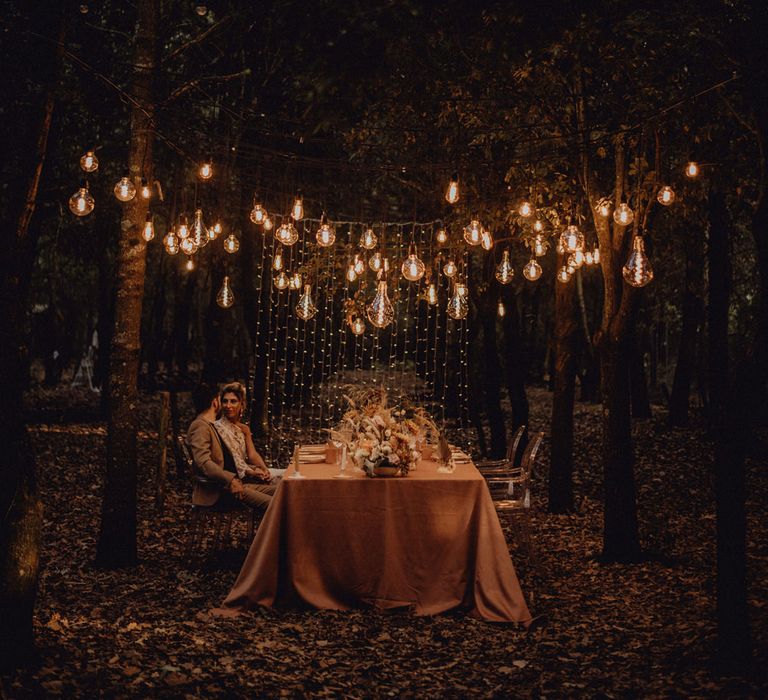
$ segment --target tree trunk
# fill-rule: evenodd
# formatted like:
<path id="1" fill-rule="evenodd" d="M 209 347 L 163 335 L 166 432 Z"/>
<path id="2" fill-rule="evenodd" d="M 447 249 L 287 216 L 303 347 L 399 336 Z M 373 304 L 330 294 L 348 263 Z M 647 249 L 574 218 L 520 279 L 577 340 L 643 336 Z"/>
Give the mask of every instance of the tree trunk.
<path id="1" fill-rule="evenodd" d="M 137 559 L 136 527 L 137 473 L 137 416 L 138 394 L 137 383 L 140 342 L 140 330 L 146 260 L 146 245 L 140 234 L 148 208 L 147 201 L 138 196 L 123 205 L 117 268 L 117 282 L 114 335 L 111 348 L 106 477 L 96 564 L 108 568 L 134 565 Z M 152 85 L 157 57 L 158 0 L 139 0 L 132 86 L 131 130 L 128 161 L 129 175 L 137 183 L 142 176 L 151 181 L 153 109 Z"/>
<path id="2" fill-rule="evenodd" d="M 34 135 L 34 157 L 30 159 L 30 170 L 20 175 L 17 201 L 21 202 L 19 211 L 5 213 L 17 225 L 6 235 L 0 256 L 0 300 L 4 316 L 0 328 L 0 438 L 3 446 L 0 459 L 0 477 L 4 486 L 0 491 L 0 645 L 0 668 L 9 669 L 28 661 L 34 653 L 33 612 L 36 598 L 42 527 L 42 511 L 33 452 L 21 409 L 23 392 L 27 376 L 26 363 L 25 313 L 28 282 L 31 276 L 39 232 L 30 231 L 30 223 L 35 212 L 38 192 L 46 156 L 55 103 L 54 87 L 63 57 L 66 20 L 57 14 L 45 12 L 35 31 L 51 36 L 54 50 L 45 54 L 41 73 L 49 84 L 43 93 L 42 116 Z M 58 27 L 58 32 L 44 21 L 49 17 Z"/>
<path id="3" fill-rule="evenodd" d="M 496 326 L 497 320 L 496 312 L 498 296 L 489 289 L 482 301 L 482 313 L 480 321 L 483 334 L 482 356 L 484 393 L 486 410 L 490 431 L 490 459 L 502 459 L 506 452 L 506 430 L 504 416 L 501 406 L 501 385 L 499 381 L 501 370 L 498 355 Z"/>
<path id="4" fill-rule="evenodd" d="M 505 301 L 506 311 L 502 325 L 504 337 L 505 374 L 507 390 L 512 412 L 511 420 L 512 435 L 519 427 L 528 425 L 529 417 L 529 405 L 525 389 L 525 380 L 527 363 L 522 340 L 520 316 L 515 298 L 510 291 Z M 521 442 L 520 449 L 524 449 L 524 445 L 527 441 L 527 434 Z"/>
<path id="5" fill-rule="evenodd" d="M 632 417 L 638 419 L 649 419 L 652 415 L 650 405 L 644 361 L 644 354 L 640 338 L 636 331 L 636 324 L 630 325 L 628 341 L 630 354 L 630 378 L 631 412 Z"/>
<path id="6" fill-rule="evenodd" d="M 575 281 L 565 283 L 555 282 L 554 358 L 554 387 L 551 424 L 551 451 L 548 499 L 549 511 L 553 513 L 567 513 L 573 511 L 573 415 L 575 391 L 577 337 L 579 330 L 577 317 Z M 559 266 L 564 262 L 560 255 Z M 582 271 L 577 271 L 575 275 L 580 275 Z"/>

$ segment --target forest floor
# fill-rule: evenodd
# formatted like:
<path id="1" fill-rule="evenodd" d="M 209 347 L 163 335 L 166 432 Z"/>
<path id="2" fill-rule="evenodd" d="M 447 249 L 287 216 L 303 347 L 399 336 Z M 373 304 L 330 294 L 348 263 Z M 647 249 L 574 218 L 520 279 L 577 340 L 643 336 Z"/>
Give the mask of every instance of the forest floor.
<path id="1" fill-rule="evenodd" d="M 711 671 L 715 626 L 715 525 L 712 486 L 712 445 L 700 421 L 685 430 L 667 428 L 663 410 L 634 425 L 642 543 L 651 556 L 641 565 L 602 565 L 595 560 L 601 545 L 600 407 L 578 403 L 575 412 L 577 513 L 558 517 L 543 512 L 548 460 L 546 437 L 535 484 L 533 528 L 537 554 L 532 560 L 512 546 L 512 557 L 534 614 L 546 614 L 548 624 L 530 634 L 510 626 L 487 624 L 456 613 L 421 619 L 403 613 L 257 610 L 233 619 L 207 619 L 206 612 L 224 600 L 247 550 L 233 547 L 203 567 L 190 567 L 181 557 L 191 490 L 186 480 L 171 480 L 164 513 L 157 517 L 153 507 L 153 472 L 157 456 L 156 399 L 148 399 L 141 414 L 139 520 L 139 567 L 107 572 L 93 567 L 100 512 L 106 429 L 89 395 L 35 390 L 28 398 L 30 427 L 37 456 L 45 515 L 42 568 L 35 624 L 40 654 L 36 667 L 1 678 L 0 697 L 256 697 L 260 696 L 435 697 L 765 697 L 768 692 L 768 525 L 764 514 L 768 491 L 768 437 L 764 432 L 751 448 L 747 479 L 748 509 L 749 600 L 756 655 L 755 670 L 746 678 L 716 678 Z M 551 396 L 535 388 L 530 392 L 532 429 L 548 432 Z"/>

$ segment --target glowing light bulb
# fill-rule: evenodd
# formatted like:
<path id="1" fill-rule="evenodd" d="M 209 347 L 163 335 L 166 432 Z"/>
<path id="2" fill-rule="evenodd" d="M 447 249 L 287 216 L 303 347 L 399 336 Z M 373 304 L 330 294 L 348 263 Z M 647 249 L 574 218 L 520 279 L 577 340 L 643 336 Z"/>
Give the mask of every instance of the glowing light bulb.
<path id="1" fill-rule="evenodd" d="M 140 188 L 140 194 L 141 198 L 147 200 L 151 199 L 152 193 L 151 188 L 144 178 L 142 178 Z"/>
<path id="2" fill-rule="evenodd" d="M 512 280 L 514 276 L 514 269 L 511 263 L 509 252 L 508 250 L 504 250 L 501 262 L 499 264 L 496 269 L 495 274 L 496 279 L 502 284 L 509 284 Z"/>
<path id="3" fill-rule="evenodd" d="M 282 249 L 278 249 L 274 256 L 272 266 L 275 271 L 283 270 L 284 263 Z"/>
<path id="4" fill-rule="evenodd" d="M 466 318 L 469 310 L 468 298 L 468 291 L 465 284 L 457 281 L 454 285 L 454 293 L 448 302 L 447 313 L 449 317 L 455 320 L 460 320 Z"/>
<path id="5" fill-rule="evenodd" d="M 627 203 L 623 203 L 614 211 L 613 218 L 616 223 L 622 226 L 627 226 L 631 224 L 634 219 L 634 213 Z"/>
<path id="6" fill-rule="evenodd" d="M 155 233 L 154 226 L 151 214 L 147 213 L 145 223 L 142 231 L 142 235 L 143 239 L 148 242 L 154 239 Z"/>
<path id="7" fill-rule="evenodd" d="M 657 195 L 657 200 L 661 205 L 665 206 L 669 206 L 674 202 L 675 198 L 675 193 L 669 185 L 664 185 L 666 186 L 661 187 Z"/>
<path id="8" fill-rule="evenodd" d="M 180 250 L 179 241 L 178 237 L 174 235 L 174 231 L 169 231 L 169 232 L 164 239 L 163 243 L 166 251 L 169 255 L 174 255 L 178 254 Z"/>
<path id="9" fill-rule="evenodd" d="M 538 219 L 537 218 L 533 225 L 533 230 L 538 233 L 542 232 L 544 229 L 544 225 L 542 221 Z"/>
<path id="10" fill-rule="evenodd" d="M 488 251 L 492 249 L 494 241 L 491 233 L 487 230 L 483 229 L 481 235 L 481 245 L 484 250 Z"/>
<path id="11" fill-rule="evenodd" d="M 687 178 L 693 179 L 697 178 L 700 172 L 700 167 L 696 161 L 689 161 L 685 167 L 685 174 Z"/>
<path id="12" fill-rule="evenodd" d="M 178 237 L 183 240 L 189 237 L 189 228 L 186 216 L 182 215 L 179 220 Z"/>
<path id="13" fill-rule="evenodd" d="M 647 285 L 653 280 L 654 274 L 649 260 L 644 249 L 644 242 L 642 236 L 635 236 L 633 243 L 633 250 L 622 270 L 623 276 L 626 282 L 634 287 L 642 287 Z"/>
<path id="14" fill-rule="evenodd" d="M 224 276 L 222 285 L 217 294 L 216 301 L 221 308 L 227 309 L 233 306 L 235 298 L 229 282 L 229 276 Z"/>
<path id="15" fill-rule="evenodd" d="M 200 16 L 204 16 L 207 14 L 208 10 L 207 6 L 203 4 L 197 4 L 195 8 L 196 13 Z"/>
<path id="16" fill-rule="evenodd" d="M 566 283 L 571 279 L 571 274 L 566 266 L 562 266 L 558 271 L 557 276 L 557 280 L 562 283 Z"/>
<path id="17" fill-rule="evenodd" d="M 577 269 L 583 266 L 585 261 L 585 257 L 584 253 L 582 249 L 578 249 L 570 255 L 568 263 Z"/>
<path id="18" fill-rule="evenodd" d="M 198 172 L 199 177 L 203 180 L 209 180 L 213 175 L 213 171 L 212 164 L 209 159 L 200 164 Z"/>
<path id="19" fill-rule="evenodd" d="M 285 272 L 281 271 L 274 279 L 274 286 L 280 291 L 284 290 L 288 287 L 290 282 L 288 277 Z"/>
<path id="20" fill-rule="evenodd" d="M 455 204 L 459 200 L 460 196 L 460 190 L 459 185 L 458 174 L 454 174 L 450 180 L 447 188 L 445 194 L 445 198 L 447 202 L 451 204 Z"/>
<path id="21" fill-rule="evenodd" d="M 114 193 L 117 199 L 122 202 L 132 201 L 136 194 L 136 188 L 135 186 L 128 176 L 123 176 L 114 187 Z"/>
<path id="22" fill-rule="evenodd" d="M 210 240 L 214 240 L 223 232 L 223 226 L 218 220 L 208 231 L 208 235 Z"/>
<path id="23" fill-rule="evenodd" d="M 542 269 L 539 263 L 532 257 L 527 264 L 523 268 L 523 274 L 525 278 L 529 281 L 535 281 L 540 278 L 542 273 Z"/>
<path id="24" fill-rule="evenodd" d="M 499 301 L 497 307 L 497 314 L 499 318 L 503 318 L 505 316 L 506 312 L 505 307 L 502 301 Z"/>
<path id="25" fill-rule="evenodd" d="M 599 264 L 600 262 L 600 252 L 599 247 L 596 247 L 593 251 L 593 260 L 594 264 Z"/>
<path id="26" fill-rule="evenodd" d="M 197 246 L 202 247 L 206 246 L 210 240 L 207 229 L 203 221 L 202 215 L 202 211 L 199 207 L 195 212 L 191 232 L 191 236 Z"/>
<path id="27" fill-rule="evenodd" d="M 373 300 L 367 309 L 367 316 L 370 322 L 377 328 L 384 328 L 390 324 L 394 318 L 394 309 L 389 299 L 386 278 L 381 278 L 377 284 L 377 292 Z"/>
<path id="28" fill-rule="evenodd" d="M 189 256 L 193 255 L 197 251 L 197 247 L 192 239 L 188 237 L 181 240 L 180 247 L 182 252 Z"/>
<path id="29" fill-rule="evenodd" d="M 300 194 L 296 194 L 298 195 L 295 197 L 291 211 L 291 216 L 295 221 L 299 221 L 304 217 L 304 213 L 303 200 Z"/>
<path id="30" fill-rule="evenodd" d="M 438 293 L 437 288 L 434 282 L 430 282 L 427 287 L 425 293 L 425 298 L 428 304 L 433 306 L 438 304 Z"/>
<path id="31" fill-rule="evenodd" d="M 316 233 L 316 239 L 319 246 L 324 247 L 329 247 L 333 245 L 336 239 L 336 235 L 333 228 L 325 219 L 324 215 L 321 220 L 321 224 Z"/>
<path id="32" fill-rule="evenodd" d="M 469 245 L 476 246 L 481 244 L 483 229 L 478 219 L 473 217 L 468 226 L 464 227 L 463 234 L 464 239 Z"/>
<path id="33" fill-rule="evenodd" d="M 568 225 L 561 235 L 559 243 L 562 248 L 563 252 L 572 253 L 578 250 L 583 250 L 584 244 L 584 236 L 575 225 Z"/>
<path id="34" fill-rule="evenodd" d="M 89 150 L 80 158 L 80 166 L 83 171 L 88 173 L 95 172 L 99 166 L 99 162 L 93 151 Z"/>
<path id="35" fill-rule="evenodd" d="M 436 237 L 436 242 L 441 245 L 446 243 L 448 239 L 447 233 L 445 229 L 442 228 L 437 231 Z"/>
<path id="36" fill-rule="evenodd" d="M 260 225 L 264 224 L 264 223 L 267 218 L 267 213 L 260 203 L 255 203 L 249 214 L 250 220 L 255 224 Z"/>
<path id="37" fill-rule="evenodd" d="M 308 283 L 304 288 L 304 292 L 296 306 L 295 310 L 298 317 L 303 320 L 309 320 L 314 317 L 318 310 L 314 304 L 311 295 L 311 287 Z"/>
<path id="38" fill-rule="evenodd" d="M 263 227 L 265 231 L 271 231 L 274 225 L 272 219 L 268 216 L 267 215 L 264 219 L 263 223 Z"/>
<path id="39" fill-rule="evenodd" d="M 348 282 L 352 283 L 357 280 L 358 275 L 355 269 L 354 263 L 350 263 L 348 267 L 345 275 Z"/>
<path id="40" fill-rule="evenodd" d="M 366 250 L 370 250 L 374 248 L 377 244 L 377 237 L 373 229 L 369 227 L 363 231 L 360 241 L 360 246 Z"/>
<path id="41" fill-rule="evenodd" d="M 236 253 L 240 249 L 240 244 L 238 238 L 234 234 L 230 234 L 229 236 L 224 239 L 224 249 L 227 253 L 232 254 Z"/>
<path id="42" fill-rule="evenodd" d="M 536 257 L 541 257 L 545 255 L 547 250 L 548 245 L 543 236 L 541 235 L 536 235 L 533 241 L 533 251 Z"/>
<path id="43" fill-rule="evenodd" d="M 587 266 L 591 266 L 594 262 L 593 255 L 591 251 L 587 251 L 585 254 L 585 263 Z"/>
<path id="44" fill-rule="evenodd" d="M 607 198 L 602 198 L 597 204 L 597 210 L 598 214 L 604 218 L 610 217 L 611 207 L 611 201 Z"/>
<path id="45" fill-rule="evenodd" d="M 354 270 L 357 276 L 363 275 L 365 271 L 365 263 L 363 259 L 359 255 L 355 255 L 354 264 Z"/>
<path id="46" fill-rule="evenodd" d="M 405 279 L 411 282 L 415 282 L 421 279 L 425 273 L 425 266 L 418 256 L 415 244 L 411 244 L 408 257 L 406 259 L 402 264 L 401 269 L 402 274 Z"/>
<path id="47" fill-rule="evenodd" d="M 449 259 L 443 267 L 443 273 L 447 278 L 452 278 L 458 273 L 458 268 L 456 264 L 453 259 Z"/>
<path id="48" fill-rule="evenodd" d="M 85 216 L 91 213 L 95 206 L 95 201 L 89 192 L 87 183 L 83 181 L 80 187 L 70 198 L 68 202 L 69 207 L 72 213 L 79 217 Z"/>
<path id="49" fill-rule="evenodd" d="M 383 268 L 384 259 L 380 252 L 377 251 L 374 255 L 370 258 L 368 263 L 371 270 L 377 273 Z"/>
<path id="50" fill-rule="evenodd" d="M 301 289 L 302 285 L 302 278 L 301 274 L 297 271 L 290 277 L 289 282 L 289 288 L 292 290 L 297 290 Z"/>
<path id="51" fill-rule="evenodd" d="M 533 206 L 528 200 L 524 200 L 518 208 L 518 215 L 524 218 L 527 218 L 531 216 L 533 212 Z"/>
<path id="52" fill-rule="evenodd" d="M 358 336 L 363 334 L 365 330 L 365 324 L 362 318 L 356 316 L 350 321 L 349 326 L 351 330 L 354 335 Z"/>
<path id="53" fill-rule="evenodd" d="M 295 244 L 299 240 L 299 235 L 297 230 L 290 221 L 284 221 L 278 228 L 275 233 L 275 238 L 284 245 L 290 246 Z"/>
<path id="54" fill-rule="evenodd" d="M 188 256 L 184 266 L 186 271 L 192 272 L 195 268 L 195 264 L 193 258 L 190 256 Z"/>

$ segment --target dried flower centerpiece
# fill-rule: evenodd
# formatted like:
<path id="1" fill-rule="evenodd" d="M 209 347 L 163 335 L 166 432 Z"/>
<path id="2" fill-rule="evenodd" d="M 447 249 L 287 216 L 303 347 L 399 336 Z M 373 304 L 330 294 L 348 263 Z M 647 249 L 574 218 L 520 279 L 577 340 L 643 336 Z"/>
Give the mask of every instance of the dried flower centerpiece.
<path id="1" fill-rule="evenodd" d="M 336 438 L 346 443 L 348 451 L 356 465 L 370 476 L 405 476 L 415 465 L 421 457 L 421 447 L 428 434 L 436 436 L 439 432 L 434 422 L 423 409 L 402 403 L 398 406 L 387 406 L 387 392 L 380 388 L 358 388 L 345 397 L 349 406 L 334 434 Z"/>

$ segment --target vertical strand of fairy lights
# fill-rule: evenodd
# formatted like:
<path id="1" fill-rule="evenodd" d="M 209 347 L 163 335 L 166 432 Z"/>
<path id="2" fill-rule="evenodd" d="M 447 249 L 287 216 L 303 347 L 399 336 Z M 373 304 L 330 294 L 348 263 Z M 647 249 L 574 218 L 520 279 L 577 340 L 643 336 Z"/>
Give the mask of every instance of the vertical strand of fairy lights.
<path id="1" fill-rule="evenodd" d="M 461 375 L 462 396 L 459 403 L 460 417 L 459 426 L 461 442 L 465 449 L 470 450 L 468 425 L 469 419 L 469 393 L 468 360 L 468 326 L 469 320 L 468 317 L 460 321 L 460 333 L 458 349 L 458 365 Z M 464 252 L 464 269 L 467 270 L 468 262 L 468 251 Z"/>
<path id="2" fill-rule="evenodd" d="M 307 385 L 309 385 L 311 392 L 311 377 L 310 382 L 306 382 L 307 375 L 311 367 L 311 362 L 308 358 L 308 342 L 312 343 L 312 335 L 310 321 L 299 320 L 299 329 L 301 349 L 300 361 L 297 367 L 299 374 L 299 389 L 297 397 L 298 408 L 296 420 L 296 427 L 295 432 L 298 440 L 299 432 L 302 437 L 307 429 L 307 420 L 304 415 L 304 409 L 307 404 Z M 306 246 L 305 226 L 302 224 L 297 227 L 301 231 L 300 238 L 300 245 L 305 257 L 307 254 L 305 246 Z M 307 278 L 306 283 L 311 284 L 311 281 Z M 311 405 L 310 408 L 310 416 L 309 420 L 311 420 Z M 303 290 L 299 290 L 300 295 Z"/>
<path id="3" fill-rule="evenodd" d="M 328 260 L 322 264 L 324 271 L 324 289 L 322 295 L 318 284 L 317 294 L 319 298 L 314 301 L 319 309 L 318 316 L 321 316 L 322 327 L 319 351 L 320 355 L 320 362 L 318 396 L 318 417 L 316 430 L 319 439 L 322 430 L 326 427 L 325 422 L 327 417 L 326 406 L 328 395 L 326 384 L 327 376 L 327 358 L 330 362 L 330 354 L 328 346 L 329 338 L 329 327 L 330 319 L 333 314 L 332 304 L 330 310 L 328 302 L 331 291 L 331 275 L 328 268 L 332 261 Z M 318 255 L 322 255 L 322 251 L 318 251 Z M 326 252 L 331 255 L 331 250 Z"/>
<path id="4" fill-rule="evenodd" d="M 270 261 L 270 272 L 268 281 L 269 287 L 269 305 L 266 334 L 265 338 L 267 346 L 265 352 L 267 360 L 267 380 L 268 394 L 267 398 L 268 412 L 272 429 L 270 433 L 270 456 L 273 463 L 278 459 L 279 441 L 275 436 L 280 434 L 280 421 L 276 409 L 276 398 L 278 394 L 276 386 L 276 378 L 274 370 L 275 334 L 277 309 L 276 298 L 277 292 L 274 285 L 275 271 Z M 272 236 L 271 256 L 269 260 L 273 262 L 278 245 Z"/>
<path id="5" fill-rule="evenodd" d="M 400 328 L 402 323 L 402 307 L 400 289 L 400 255 L 402 239 L 402 226 L 395 226 L 394 234 L 389 237 L 392 241 L 392 249 L 389 255 L 390 269 L 388 276 L 390 283 L 390 293 L 394 308 L 394 318 L 388 329 L 389 335 L 389 349 L 387 362 L 384 368 L 384 377 L 383 384 L 389 389 L 396 393 L 396 384 L 395 380 L 397 363 L 399 359 L 398 354 L 398 344 Z"/>
<path id="6" fill-rule="evenodd" d="M 287 449 L 290 433 L 291 417 L 290 413 L 291 407 L 287 402 L 286 389 L 288 378 L 289 327 L 292 321 L 291 302 L 290 292 L 287 288 L 279 293 L 279 311 L 278 315 L 279 325 L 277 338 L 278 344 L 278 355 L 276 361 L 276 369 L 282 378 L 280 390 L 280 417 L 283 439 L 283 450 Z M 286 268 L 291 269 L 295 263 L 296 253 L 293 246 L 288 251 Z"/>
<path id="7" fill-rule="evenodd" d="M 310 367 L 308 372 L 309 380 L 309 396 L 311 411 L 308 427 L 310 432 L 310 437 L 314 440 L 319 432 L 320 410 L 321 399 L 319 395 L 319 384 L 317 376 L 319 357 L 324 349 L 319 341 L 318 322 L 321 315 L 319 310 L 308 323 L 310 327 L 311 350 Z M 316 307 L 319 303 L 320 285 L 320 271 L 318 267 L 313 288 L 313 297 Z M 305 237 L 308 241 L 312 231 L 319 221 L 309 221 L 305 220 Z M 320 375 L 320 382 L 323 376 Z"/>
<path id="8" fill-rule="evenodd" d="M 407 390 L 408 384 L 406 376 L 408 369 L 409 349 L 412 356 L 415 345 L 415 341 L 411 342 L 413 333 L 415 330 L 415 323 L 412 300 L 413 300 L 414 289 L 417 289 L 418 282 L 407 282 L 407 290 L 405 302 L 405 313 L 403 327 L 403 354 L 400 375 L 400 384 L 401 390 L 405 395 L 409 394 Z M 401 246 L 401 260 L 407 256 L 408 243 L 404 246 Z M 411 229 L 415 241 L 415 221 Z"/>
<path id="9" fill-rule="evenodd" d="M 345 253 L 341 272 L 344 286 L 341 295 L 340 318 L 338 350 L 334 367 L 336 379 L 334 390 L 334 405 L 339 411 L 344 411 L 342 396 L 346 378 L 347 367 L 346 358 L 348 337 L 350 330 L 346 321 L 345 313 L 346 303 L 351 297 L 350 283 L 346 276 L 346 267 L 350 257 L 346 252 L 351 249 L 353 237 L 351 224 L 350 224 L 347 243 L 344 249 Z M 341 416 L 334 413 L 333 423 L 338 423 Z"/>
<path id="10" fill-rule="evenodd" d="M 288 337 L 289 353 L 286 365 L 286 377 L 291 377 L 287 382 L 290 391 L 286 391 L 286 400 L 288 405 L 286 434 L 290 436 L 295 434 L 297 423 L 296 415 L 297 405 L 301 406 L 301 395 L 297 396 L 297 383 L 301 374 L 299 347 L 299 336 L 303 321 L 299 318 L 294 309 L 303 290 L 285 291 L 288 307 Z M 289 274 L 295 273 L 303 266 L 306 256 L 304 241 L 302 240 L 290 248 L 296 248 L 295 254 L 291 253 L 291 267 Z"/>

